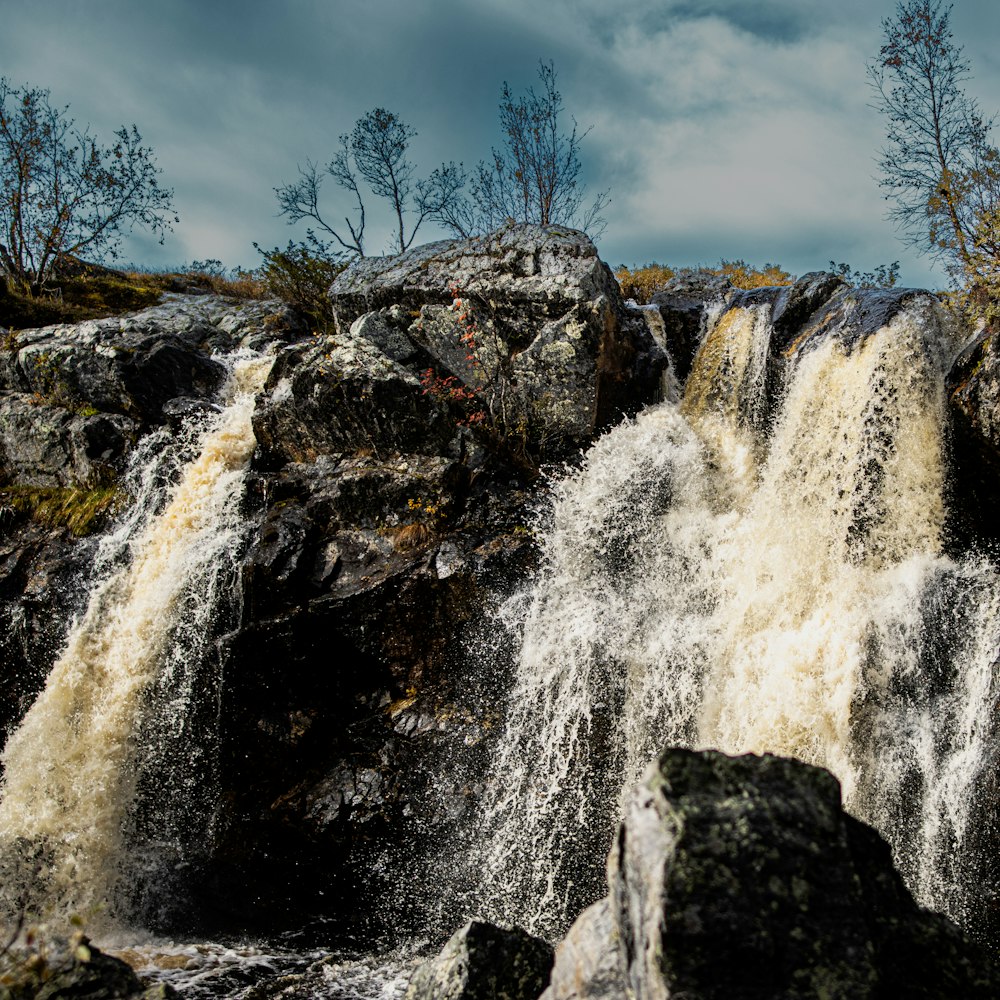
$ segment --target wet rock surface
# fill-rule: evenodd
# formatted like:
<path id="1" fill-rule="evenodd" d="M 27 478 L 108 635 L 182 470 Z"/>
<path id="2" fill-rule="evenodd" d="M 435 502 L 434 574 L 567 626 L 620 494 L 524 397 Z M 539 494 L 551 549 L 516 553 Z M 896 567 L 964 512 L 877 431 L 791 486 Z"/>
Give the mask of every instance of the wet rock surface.
<path id="1" fill-rule="evenodd" d="M 640 999 L 683 995 L 692 998 L 923 997 L 994 996 L 1000 987 L 1000 972 L 948 919 L 919 909 L 894 871 L 887 846 L 874 831 L 842 812 L 837 781 L 826 771 L 772 755 L 732 758 L 713 751 L 700 752 L 665 750 L 633 794 L 608 864 L 613 929 L 631 995 Z"/>
<path id="2" fill-rule="evenodd" d="M 138 436 L 138 425 L 135 420 L 117 413 L 75 412 L 62 406 L 47 404 L 27 393 L 1 392 L 0 397 L 0 464 L 9 478 L 26 485 L 49 487 L 71 487 L 100 482 L 113 476 L 115 470 Z"/>
<path id="3" fill-rule="evenodd" d="M 950 373 L 947 384 L 953 426 L 954 496 L 959 509 L 958 530 L 967 540 L 987 539 L 995 545 L 1000 542 L 1000 349 L 995 333 L 981 332 L 960 355 Z"/>
<path id="4" fill-rule="evenodd" d="M 414 973 L 406 993 L 406 1000 L 535 1000 L 546 986 L 553 961 L 552 948 L 548 943 L 517 928 L 506 930 L 474 920 L 454 934 L 438 956 L 421 965 Z"/>
<path id="5" fill-rule="evenodd" d="M 19 946 L 5 957 L 7 965 L 0 988 L 0 995 L 6 1000 L 175 1000 L 180 995 L 168 984 L 148 985 L 137 976 L 130 966 L 120 959 L 102 952 L 82 935 L 77 935 L 70 941 L 46 942 L 44 946 L 21 951 Z"/>
<path id="6" fill-rule="evenodd" d="M 792 287 L 739 295 L 724 280 L 686 278 L 668 285 L 645 311 L 626 307 L 610 272 L 583 235 L 554 227 L 513 227 L 483 239 L 432 244 L 395 258 L 362 260 L 341 274 L 330 292 L 338 329 L 310 338 L 275 303 L 234 304 L 210 297 L 178 297 L 136 316 L 17 334 L 17 349 L 0 356 L 0 473 L 11 482 L 62 487 L 116 474 L 136 439 L 152 426 L 177 426 L 210 413 L 223 368 L 211 353 L 282 341 L 253 420 L 258 443 L 246 489 L 245 512 L 257 524 L 242 561 L 239 628 L 212 638 L 221 669 L 219 756 L 220 812 L 204 857 L 173 878 L 157 918 L 166 929 L 274 933 L 311 924 L 316 941 L 344 931 L 369 941 L 426 927 L 411 879 L 426 878 L 418 854 L 462 821 L 479 791 L 475 779 L 495 730 L 512 636 L 491 617 L 499 602 L 537 567 L 533 508 L 542 489 L 538 465 L 574 456 L 604 428 L 669 393 L 685 379 L 709 314 L 720 303 L 769 304 L 777 322 L 770 355 L 775 392 L 787 353 L 842 327 L 851 308 L 866 310 L 868 327 L 891 316 L 918 293 L 854 299 L 832 275 L 808 275 Z M 14 725 L 42 683 L 71 615 L 80 609 L 91 545 L 0 511 L 0 649 L 5 659 L 2 726 Z M 856 854 L 865 838 L 839 815 L 829 781 L 813 778 L 808 820 L 836 842 L 844 880 L 806 882 L 804 902 L 849 885 L 843 920 L 820 957 L 862 997 L 883 974 L 871 958 L 880 918 L 865 910 Z M 636 922 L 613 900 L 587 912 L 561 950 L 549 997 L 615 997 L 619 975 L 634 975 L 648 925 Z M 967 400 L 971 432 L 993 448 L 985 343 L 953 399 Z M 678 923 L 668 942 L 685 941 L 666 974 L 699 984 L 711 965 L 695 926 Z M 786 919 L 799 915 L 798 875 L 774 871 Z M 750 810 L 740 821 L 804 822 L 794 808 Z M 777 955 L 781 937 L 753 930 L 739 948 Z M 804 872 L 816 857 L 792 832 L 787 849 Z M 641 832 L 638 818 L 618 872 L 628 881 Z M 718 949 L 739 935 L 718 901 Z M 763 908 L 770 877 L 759 891 L 737 894 Z M 690 904 L 706 920 L 716 903 Z M 609 935 L 632 951 L 595 944 Z M 844 955 L 856 958 L 854 971 L 843 971 Z"/>

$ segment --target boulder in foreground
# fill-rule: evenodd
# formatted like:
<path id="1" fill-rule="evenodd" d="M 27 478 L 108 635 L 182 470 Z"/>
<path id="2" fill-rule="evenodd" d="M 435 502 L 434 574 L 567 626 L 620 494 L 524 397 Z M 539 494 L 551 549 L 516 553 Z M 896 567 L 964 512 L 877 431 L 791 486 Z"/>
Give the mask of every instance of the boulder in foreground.
<path id="1" fill-rule="evenodd" d="M 719 753 L 670 749 L 661 754 L 633 795 L 609 858 L 609 898 L 583 915 L 559 948 L 546 1000 L 621 999 L 656 1000 L 682 996 L 689 1000 L 889 1000 L 893 998 L 986 998 L 1000 996 L 1000 975 L 988 958 L 947 919 L 919 908 L 892 867 L 889 850 L 878 834 L 842 811 L 838 782 L 826 771 L 792 760 L 767 755 L 732 758 Z"/>
<path id="2" fill-rule="evenodd" d="M 453 935 L 439 955 L 418 968 L 407 991 L 406 1000 L 535 1000 L 547 983 L 553 960 L 552 948 L 544 941 L 516 928 L 507 930 L 477 921 L 471 921 Z"/>

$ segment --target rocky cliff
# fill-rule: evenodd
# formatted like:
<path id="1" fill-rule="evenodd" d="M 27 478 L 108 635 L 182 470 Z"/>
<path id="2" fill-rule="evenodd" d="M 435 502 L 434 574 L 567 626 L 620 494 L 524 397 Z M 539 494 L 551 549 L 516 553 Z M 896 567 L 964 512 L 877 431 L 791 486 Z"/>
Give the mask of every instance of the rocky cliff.
<path id="1" fill-rule="evenodd" d="M 538 563 L 533 531 L 546 467 L 570 462 L 605 429 L 678 390 L 689 370 L 709 313 L 722 304 L 768 303 L 775 326 L 766 364 L 773 395 L 781 392 L 783 368 L 812 343 L 836 335 L 849 347 L 915 301 L 937 318 L 936 300 L 926 292 L 857 293 L 832 275 L 808 275 L 789 288 L 742 292 L 714 279 L 679 278 L 641 309 L 623 301 L 613 276 L 584 235 L 556 228 L 511 228 L 481 239 L 431 244 L 395 258 L 361 260 L 340 275 L 330 291 L 337 329 L 314 335 L 279 303 L 231 303 L 211 297 L 173 296 L 154 309 L 119 319 L 11 333 L 0 356 L 0 685 L 0 725 L 9 733 L 41 686 L 71 617 L 82 609 L 97 535 L 81 536 L 36 516 L 46 496 L 78 504 L 116 485 L 137 442 L 155 429 L 181 429 L 211 407 L 224 371 L 217 354 L 272 344 L 276 360 L 253 416 L 257 442 L 243 504 L 255 527 L 243 557 L 237 628 L 221 625 L 212 646 L 221 665 L 218 816 L 210 839 L 144 917 L 160 926 L 273 932 L 310 925 L 326 937 L 332 919 L 344 934 L 399 934 L 425 923 L 433 892 L 411 871 L 420 852 L 439 844 L 467 813 L 497 726 L 511 639 L 490 620 L 490 612 Z M 958 517 L 950 533 L 956 546 L 981 536 L 1000 491 L 999 370 L 988 335 L 961 354 L 949 382 Z"/>

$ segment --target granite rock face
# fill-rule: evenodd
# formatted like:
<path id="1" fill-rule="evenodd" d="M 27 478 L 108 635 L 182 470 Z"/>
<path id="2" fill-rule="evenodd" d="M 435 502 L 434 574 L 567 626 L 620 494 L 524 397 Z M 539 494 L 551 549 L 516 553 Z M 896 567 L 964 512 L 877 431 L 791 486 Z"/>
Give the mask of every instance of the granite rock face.
<path id="1" fill-rule="evenodd" d="M 591 997 L 648 1000 L 682 996 L 695 1000 L 785 1000 L 813 998 L 990 997 L 1000 988 L 1000 972 L 949 920 L 918 908 L 893 869 L 887 846 L 873 830 L 843 813 L 837 780 L 821 769 L 772 755 L 729 758 L 721 753 L 667 749 L 651 767 L 632 796 L 608 861 L 609 899 L 586 912 L 558 951 L 549 998 L 556 1000 Z"/>
<path id="2" fill-rule="evenodd" d="M 439 955 L 420 966 L 413 975 L 406 994 L 406 1000 L 535 1000 L 546 986 L 553 961 L 552 948 L 548 943 L 519 929 L 506 930 L 473 920 L 453 935 Z"/>
<path id="3" fill-rule="evenodd" d="M 129 315 L 18 332 L 9 350 L 0 351 L 0 478 L 26 485 L 49 486 L 84 486 L 121 471 L 122 463 L 139 435 L 169 418 L 163 407 L 178 398 L 210 400 L 225 377 L 225 367 L 211 355 L 231 352 L 241 345 L 258 347 L 270 340 L 281 340 L 295 321 L 280 302 L 233 302 L 219 297 L 171 295 L 160 305 Z"/>
<path id="4" fill-rule="evenodd" d="M 363 338 L 421 376 L 431 395 L 465 403 L 466 414 L 509 439 L 516 438 L 530 451 L 548 458 L 567 455 L 625 414 L 656 398 L 659 375 L 668 360 L 647 331 L 625 308 L 616 280 L 586 235 L 563 227 L 510 226 L 488 236 L 430 244 L 392 258 L 359 260 L 337 277 L 330 292 L 340 337 Z"/>

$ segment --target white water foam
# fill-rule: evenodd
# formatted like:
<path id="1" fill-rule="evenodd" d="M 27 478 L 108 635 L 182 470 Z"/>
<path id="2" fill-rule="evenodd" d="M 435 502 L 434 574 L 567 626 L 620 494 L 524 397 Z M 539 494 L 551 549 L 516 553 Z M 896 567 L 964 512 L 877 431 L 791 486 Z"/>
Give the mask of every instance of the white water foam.
<path id="1" fill-rule="evenodd" d="M 830 768 L 842 781 L 847 808 L 881 829 L 920 902 L 966 918 L 976 782 L 992 751 L 1000 591 L 997 569 L 983 558 L 954 561 L 943 553 L 945 466 L 943 373 L 956 345 L 936 305 L 917 300 L 885 327 L 848 348 L 846 338 L 830 335 L 795 355 L 777 405 L 767 397 L 769 307 L 731 308 L 704 340 L 679 406 L 664 403 L 604 436 L 588 454 L 581 469 L 555 487 L 551 527 L 544 538 L 544 568 L 533 590 L 503 739 L 488 781 L 483 822 L 488 834 L 476 868 L 489 873 L 479 898 L 488 916 L 556 936 L 581 906 L 600 893 L 599 859 L 619 815 L 621 796 L 666 744 L 785 754 Z"/>
<path id="2" fill-rule="evenodd" d="M 130 514 L 103 543 L 87 610 L 71 632 L 43 690 L 4 749 L 5 774 L 0 803 L 0 840 L 10 880 L 31 887 L 30 904 L 55 919 L 73 912 L 86 916 L 90 928 L 116 916 L 119 882 L 129 850 L 124 836 L 140 773 L 157 766 L 156 728 L 143 727 L 152 688 L 171 692 L 162 725 L 183 728 L 193 693 L 194 667 L 209 638 L 213 617 L 234 583 L 238 552 L 248 524 L 239 509 L 243 480 L 255 442 L 251 422 L 255 393 L 262 386 L 273 359 L 256 356 L 234 356 L 221 407 L 189 447 L 193 457 L 185 463 L 164 434 L 151 436 L 137 452 L 129 479 L 136 498 Z M 200 745 L 188 747 L 196 758 Z M 12 876 L 8 866 L 22 869 Z"/>

